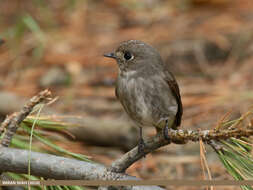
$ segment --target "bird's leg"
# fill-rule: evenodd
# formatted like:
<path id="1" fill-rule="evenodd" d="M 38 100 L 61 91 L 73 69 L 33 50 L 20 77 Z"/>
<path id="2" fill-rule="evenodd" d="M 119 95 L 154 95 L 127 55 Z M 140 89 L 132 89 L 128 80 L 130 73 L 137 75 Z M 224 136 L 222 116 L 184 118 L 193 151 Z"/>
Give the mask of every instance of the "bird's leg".
<path id="1" fill-rule="evenodd" d="M 169 126 L 168 118 L 165 122 L 165 127 L 163 129 L 163 134 L 165 139 L 169 142 L 171 142 L 171 139 L 168 133 L 169 128 L 168 124 Z"/>
<path id="2" fill-rule="evenodd" d="M 138 146 L 138 152 L 140 153 L 144 151 L 145 145 L 142 135 L 142 127 L 139 127 L 140 131 L 139 129 L 140 134 Z"/>

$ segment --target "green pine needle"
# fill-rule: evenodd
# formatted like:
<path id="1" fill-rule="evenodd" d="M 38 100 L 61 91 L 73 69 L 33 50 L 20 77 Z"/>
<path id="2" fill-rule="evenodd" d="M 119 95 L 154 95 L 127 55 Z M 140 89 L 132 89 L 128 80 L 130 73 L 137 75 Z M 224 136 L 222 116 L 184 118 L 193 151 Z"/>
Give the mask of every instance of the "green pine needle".
<path id="1" fill-rule="evenodd" d="M 237 138 L 231 138 L 227 140 L 223 140 L 219 141 L 222 145 L 222 150 L 217 151 L 219 157 L 221 161 L 229 173 L 234 179 L 239 180 L 248 180 L 253 179 L 253 158 L 250 152 L 252 148 L 247 138 L 235 139 Z M 241 186 L 241 189 L 246 190 L 253 190 L 252 186 L 248 186 L 244 185 L 245 186 Z"/>
<path id="2" fill-rule="evenodd" d="M 238 138 L 239 139 L 233 137 L 226 140 L 217 140 L 217 143 L 221 143 L 220 144 L 222 148 L 221 149 L 217 149 L 213 147 L 216 151 L 218 155 L 219 158 L 224 166 L 232 177 L 237 180 L 252 180 L 253 178 L 253 157 L 251 153 L 252 149 L 252 143 L 249 138 L 244 137 Z M 253 109 L 251 109 L 240 117 L 240 118 L 232 120 L 225 121 L 221 123 L 217 126 L 216 130 L 231 130 L 236 128 L 240 128 L 251 127 L 252 123 L 246 124 L 246 123 L 252 119 L 247 120 L 245 119 L 252 118 L 253 113 Z M 246 190 L 253 190 L 253 187 L 245 185 L 244 184 L 241 188 L 241 189 Z"/>
<path id="3" fill-rule="evenodd" d="M 41 117 L 36 121 L 36 125 L 39 127 L 49 129 L 60 130 L 67 129 L 68 127 L 68 125 L 62 122 L 59 122 L 50 120 L 50 118 L 45 117 Z M 32 124 L 35 120 L 36 118 L 33 116 L 28 116 L 24 121 L 24 123 Z"/>
<path id="4" fill-rule="evenodd" d="M 59 130 L 58 131 L 66 129 L 68 126 L 62 122 L 52 121 L 51 122 L 49 118 L 41 117 L 37 118 L 37 121 L 35 116 L 28 116 L 21 124 L 21 128 L 22 128 L 30 135 L 32 131 L 31 128 L 36 119 L 36 126 L 39 128 L 43 128 L 55 130 Z M 56 154 L 60 154 L 64 156 L 70 156 L 72 157 L 83 161 L 92 162 L 88 157 L 84 155 L 71 152 L 60 147 L 51 142 L 48 137 L 45 137 L 40 134 L 38 129 L 35 128 L 33 132 L 33 137 L 49 147 L 55 151 L 54 153 Z M 11 142 L 11 146 L 14 147 L 24 149 L 29 149 L 29 140 L 28 136 L 27 136 L 16 134 L 13 138 Z M 85 190 L 85 188 L 84 187 L 74 186 L 44 186 L 46 187 L 38 186 L 32 186 L 31 189 L 34 190 Z M 15 180 L 38 180 L 40 179 L 36 177 L 31 175 L 30 176 L 25 174 L 17 174 L 9 172 L 8 171 L 8 176 Z M 35 145 L 33 145 L 31 150 L 42 152 L 48 152 L 48 150 L 43 148 L 44 147 L 39 147 Z M 28 186 L 24 188 L 28 190 Z"/>
<path id="5" fill-rule="evenodd" d="M 55 150 L 59 153 L 71 156 L 71 157 L 81 160 L 89 162 L 91 162 L 91 160 L 89 160 L 87 156 L 80 154 L 74 153 L 66 150 L 58 146 L 53 143 L 48 139 L 38 134 L 38 132 L 36 132 L 36 129 L 33 133 L 33 136 L 38 140 L 44 144 Z M 31 131 L 30 127 L 28 127 L 25 123 L 21 123 L 21 127 L 25 129 L 30 135 Z"/>

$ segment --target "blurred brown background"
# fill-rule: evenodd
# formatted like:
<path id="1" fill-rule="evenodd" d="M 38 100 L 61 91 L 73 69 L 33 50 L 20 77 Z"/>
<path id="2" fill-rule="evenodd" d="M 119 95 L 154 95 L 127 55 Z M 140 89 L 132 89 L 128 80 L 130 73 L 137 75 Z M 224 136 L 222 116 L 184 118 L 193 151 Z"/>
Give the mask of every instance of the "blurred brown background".
<path id="1" fill-rule="evenodd" d="M 74 131 L 78 141 L 66 139 L 56 142 L 60 145 L 70 150 L 92 156 L 94 160 L 101 162 L 108 165 L 136 143 L 138 133 L 124 114 L 123 110 L 114 95 L 114 83 L 117 72 L 117 65 L 113 61 L 102 57 L 103 53 L 110 52 L 122 41 L 132 39 L 142 40 L 157 48 L 166 62 L 175 74 L 181 90 L 184 111 L 182 128 L 205 129 L 213 128 L 226 113 L 230 112 L 230 119 L 236 118 L 249 109 L 253 102 L 253 91 L 252 87 L 253 77 L 253 37 L 252 33 L 253 25 L 253 3 L 249 0 L 173 0 L 169 1 L 161 0 L 107 0 L 103 1 L 93 0 L 33 0 L 27 1 L 17 0 L 7 1 L 1 0 L 0 5 L 0 34 L 6 41 L 5 45 L 0 47 L 0 113 L 2 120 L 6 114 L 19 110 L 24 101 L 42 89 L 49 88 L 55 96 L 59 96 L 58 101 L 53 104 L 49 110 L 44 110 L 44 114 L 54 114 L 80 116 L 82 124 L 87 128 L 83 131 Z M 128 173 L 145 179 L 163 178 L 178 179 L 203 179 L 203 174 L 200 166 L 199 145 L 191 143 L 186 145 L 169 145 L 149 155 L 128 169 Z M 231 179 L 211 149 L 207 149 L 208 162 L 214 179 Z M 145 131 L 147 136 L 155 134 L 152 128 Z M 239 187 L 220 187 L 220 189 L 239 189 Z M 192 189 L 189 187 L 183 187 L 179 189 Z"/>

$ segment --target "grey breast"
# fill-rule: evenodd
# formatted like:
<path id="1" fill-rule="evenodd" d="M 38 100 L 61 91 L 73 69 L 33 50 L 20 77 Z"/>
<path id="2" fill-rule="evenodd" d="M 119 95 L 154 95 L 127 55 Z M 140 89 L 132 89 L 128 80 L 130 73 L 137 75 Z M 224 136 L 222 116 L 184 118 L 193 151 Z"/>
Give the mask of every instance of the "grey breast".
<path id="1" fill-rule="evenodd" d="M 122 77 L 121 80 L 118 80 L 116 89 L 118 98 L 129 116 L 134 122 L 141 126 L 153 126 L 160 127 L 164 126 L 164 121 L 168 119 L 170 123 L 173 123 L 175 116 L 177 112 L 177 103 L 175 98 L 172 94 L 169 87 L 165 81 L 158 75 L 147 76 L 133 75 L 136 73 L 129 73 L 128 75 L 120 76 L 118 77 Z"/>

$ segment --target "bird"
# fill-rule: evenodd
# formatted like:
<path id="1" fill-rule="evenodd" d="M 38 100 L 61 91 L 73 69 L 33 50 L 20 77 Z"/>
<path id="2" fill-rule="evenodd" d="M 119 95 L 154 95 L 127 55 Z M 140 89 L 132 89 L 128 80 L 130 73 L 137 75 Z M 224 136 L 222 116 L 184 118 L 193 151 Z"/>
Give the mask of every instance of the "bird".
<path id="1" fill-rule="evenodd" d="M 142 127 L 155 127 L 158 134 L 159 133 L 163 133 L 164 138 L 170 142 L 170 138 L 168 132 L 169 128 L 176 129 L 180 126 L 183 112 L 183 108 L 181 98 L 179 87 L 175 78 L 169 69 L 167 64 L 164 63 L 158 51 L 150 45 L 139 40 L 128 40 L 120 43 L 116 50 L 111 53 L 104 54 L 105 57 L 112 58 L 116 60 L 118 67 L 118 75 L 116 80 L 115 95 L 122 105 L 127 114 L 139 128 L 140 138 L 139 136 L 138 152 L 142 152 L 145 147 L 142 132 Z"/>

